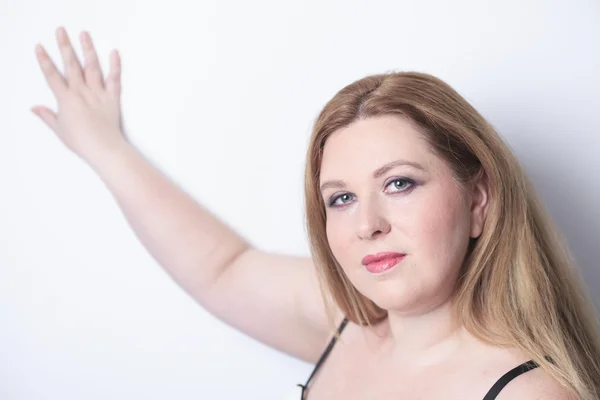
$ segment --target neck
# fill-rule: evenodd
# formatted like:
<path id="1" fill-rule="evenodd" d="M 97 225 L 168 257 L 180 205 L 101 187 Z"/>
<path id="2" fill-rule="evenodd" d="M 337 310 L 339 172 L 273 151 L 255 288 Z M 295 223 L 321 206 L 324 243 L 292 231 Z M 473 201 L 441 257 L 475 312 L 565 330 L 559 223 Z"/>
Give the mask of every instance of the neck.
<path id="1" fill-rule="evenodd" d="M 437 307 L 417 313 L 408 313 L 397 310 L 388 310 L 388 316 L 382 329 L 385 330 L 385 351 L 389 356 L 391 362 L 407 365 L 420 366 L 432 365 L 443 361 L 449 356 L 457 351 L 464 342 L 465 332 L 463 328 L 459 326 L 453 312 L 451 301 L 449 300 Z"/>

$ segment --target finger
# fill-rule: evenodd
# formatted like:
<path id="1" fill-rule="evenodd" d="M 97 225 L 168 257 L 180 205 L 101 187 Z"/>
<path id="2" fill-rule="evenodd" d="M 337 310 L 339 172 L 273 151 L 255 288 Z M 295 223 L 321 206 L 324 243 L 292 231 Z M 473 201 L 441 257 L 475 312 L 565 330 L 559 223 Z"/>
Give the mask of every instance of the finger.
<path id="1" fill-rule="evenodd" d="M 107 90 L 116 97 L 119 97 L 121 92 L 121 60 L 119 54 L 117 50 L 113 50 L 110 55 L 110 67 L 109 74 L 106 81 L 106 86 Z"/>
<path id="2" fill-rule="evenodd" d="M 31 108 L 32 112 L 43 120 L 52 130 L 56 132 L 57 124 L 57 119 L 56 114 L 46 107 L 42 106 L 35 106 Z"/>
<path id="3" fill-rule="evenodd" d="M 99 63 L 98 57 L 90 35 L 88 32 L 81 32 L 80 37 L 82 45 L 85 64 L 84 73 L 85 82 L 93 89 L 104 89 L 103 78 L 101 67 Z"/>
<path id="4" fill-rule="evenodd" d="M 57 39 L 64 64 L 65 74 L 69 87 L 79 85 L 84 83 L 83 75 L 80 63 L 71 44 L 66 31 L 63 27 L 59 27 L 56 33 Z"/>
<path id="5" fill-rule="evenodd" d="M 67 83 L 61 73 L 57 69 L 54 63 L 42 46 L 38 44 L 35 48 L 36 57 L 46 80 L 50 88 L 57 99 L 61 98 L 63 93 L 67 90 Z"/>

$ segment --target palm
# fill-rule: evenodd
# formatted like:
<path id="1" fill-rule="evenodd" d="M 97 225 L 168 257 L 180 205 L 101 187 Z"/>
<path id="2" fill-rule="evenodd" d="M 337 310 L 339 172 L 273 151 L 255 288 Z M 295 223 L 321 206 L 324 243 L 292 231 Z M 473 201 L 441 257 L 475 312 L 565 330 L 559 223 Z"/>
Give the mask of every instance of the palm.
<path id="1" fill-rule="evenodd" d="M 45 78 L 57 101 L 58 109 L 56 114 L 44 106 L 33 107 L 32 111 L 46 123 L 69 149 L 82 156 L 120 144 L 124 139 L 121 129 L 120 82 L 120 59 L 117 51 L 112 52 L 109 75 L 104 79 L 91 38 L 87 32 L 83 32 L 80 37 L 83 49 L 85 69 L 79 62 L 65 30 L 61 27 L 57 31 L 57 39 L 64 64 L 64 76 L 60 73 L 51 59 L 40 44 L 36 48 L 36 55 Z"/>

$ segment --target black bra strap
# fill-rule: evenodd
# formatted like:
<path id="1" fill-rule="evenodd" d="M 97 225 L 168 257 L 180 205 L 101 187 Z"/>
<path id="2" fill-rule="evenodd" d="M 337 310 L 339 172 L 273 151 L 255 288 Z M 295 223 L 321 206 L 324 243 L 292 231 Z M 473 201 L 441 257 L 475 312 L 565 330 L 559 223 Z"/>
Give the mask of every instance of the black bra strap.
<path id="1" fill-rule="evenodd" d="M 332 349 L 335 344 L 337 339 L 335 334 L 330 341 L 327 347 L 322 354 L 316 364 L 311 374 L 308 379 L 304 385 L 299 384 L 297 385 L 302 387 L 302 393 L 307 388 L 311 380 Z M 340 324 L 337 330 L 338 334 L 341 334 L 348 321 L 347 317 L 344 317 L 343 321 Z"/>
<path id="2" fill-rule="evenodd" d="M 530 370 L 537 368 L 539 365 L 532 360 L 530 360 L 514 368 L 502 376 L 492 387 L 485 396 L 483 400 L 491 400 L 495 399 L 500 392 L 511 380 L 520 375 Z"/>

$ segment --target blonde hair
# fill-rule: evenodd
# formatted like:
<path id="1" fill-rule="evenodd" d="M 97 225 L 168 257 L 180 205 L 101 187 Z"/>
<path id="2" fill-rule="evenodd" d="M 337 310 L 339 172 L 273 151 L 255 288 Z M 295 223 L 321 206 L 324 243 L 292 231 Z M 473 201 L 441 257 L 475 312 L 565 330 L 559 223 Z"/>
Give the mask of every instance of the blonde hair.
<path id="1" fill-rule="evenodd" d="M 365 77 L 341 89 L 325 106 L 315 122 L 307 154 L 305 176 L 305 212 L 310 248 L 316 266 L 330 324 L 334 323 L 333 301 L 349 320 L 362 325 L 377 324 L 387 317 L 387 312 L 357 291 L 348 279 L 332 253 L 327 241 L 325 208 L 319 192 L 319 177 L 324 145 L 331 134 L 357 120 L 385 115 L 396 115 L 407 119 L 423 136 L 434 153 L 443 159 L 452 170 L 455 180 L 464 190 L 479 179 L 486 178 L 489 185 L 490 203 L 482 234 L 471 242 L 456 285 L 454 297 L 455 312 L 461 323 L 477 338 L 492 345 L 517 347 L 527 354 L 561 384 L 584 400 L 597 400 L 600 396 L 600 321 L 573 257 L 554 223 L 514 155 L 495 130 L 467 101 L 445 82 L 429 74 L 414 72 L 389 72 Z"/>

